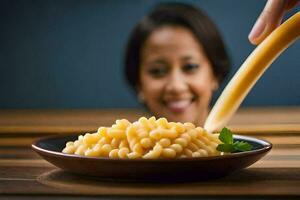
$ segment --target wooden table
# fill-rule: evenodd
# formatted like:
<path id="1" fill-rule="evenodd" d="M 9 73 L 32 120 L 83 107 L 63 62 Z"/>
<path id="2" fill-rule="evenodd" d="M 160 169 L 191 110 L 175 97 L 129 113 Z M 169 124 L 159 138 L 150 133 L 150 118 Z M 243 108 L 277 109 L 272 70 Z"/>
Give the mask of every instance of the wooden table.
<path id="1" fill-rule="evenodd" d="M 275 199 L 300 198 L 300 107 L 284 108 L 256 108 L 240 109 L 228 126 L 237 133 L 269 140 L 274 146 L 270 153 L 261 160 L 248 168 L 237 172 L 221 179 L 191 183 L 161 184 L 120 182 L 99 180 L 69 174 L 58 169 L 41 158 L 31 150 L 30 145 L 37 137 L 54 134 L 82 133 L 94 131 L 100 126 L 110 126 L 117 118 L 126 118 L 133 121 L 146 114 L 138 110 L 0 110 L 0 199 L 16 199 L 20 198 L 37 199 L 67 199 L 77 197 L 112 199 L 117 198 L 129 199 L 143 196 L 151 196 L 150 198 L 164 199 L 168 197 L 175 197 L 179 199 L 193 198 L 200 196 L 205 199 L 238 199 L 242 197 L 248 199 Z"/>

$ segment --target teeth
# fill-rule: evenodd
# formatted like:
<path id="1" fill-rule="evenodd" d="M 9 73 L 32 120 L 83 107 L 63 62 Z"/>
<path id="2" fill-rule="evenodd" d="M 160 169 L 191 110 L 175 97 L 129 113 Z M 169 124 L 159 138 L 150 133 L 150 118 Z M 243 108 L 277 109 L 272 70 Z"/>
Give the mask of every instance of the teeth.
<path id="1" fill-rule="evenodd" d="M 191 102 L 190 100 L 179 100 L 181 101 L 177 101 L 169 102 L 167 103 L 168 107 L 174 108 L 178 109 L 187 107 Z"/>

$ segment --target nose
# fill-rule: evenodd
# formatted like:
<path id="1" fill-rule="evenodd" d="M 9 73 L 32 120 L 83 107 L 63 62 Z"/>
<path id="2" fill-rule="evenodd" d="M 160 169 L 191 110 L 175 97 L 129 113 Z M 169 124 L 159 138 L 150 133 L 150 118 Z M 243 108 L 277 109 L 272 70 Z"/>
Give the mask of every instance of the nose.
<path id="1" fill-rule="evenodd" d="M 188 87 L 188 85 L 184 76 L 179 70 L 173 70 L 169 75 L 169 77 L 167 81 L 166 87 L 166 91 L 173 94 L 179 94 L 184 92 Z"/>

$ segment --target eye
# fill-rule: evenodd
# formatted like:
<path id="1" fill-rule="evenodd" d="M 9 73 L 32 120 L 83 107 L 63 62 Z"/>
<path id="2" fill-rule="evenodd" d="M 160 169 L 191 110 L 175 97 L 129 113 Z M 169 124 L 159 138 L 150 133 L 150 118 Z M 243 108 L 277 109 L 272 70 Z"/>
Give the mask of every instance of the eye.
<path id="1" fill-rule="evenodd" d="M 160 78 L 164 76 L 168 73 L 168 71 L 167 67 L 162 66 L 160 67 L 153 67 L 148 70 L 148 72 L 152 77 L 156 78 Z"/>
<path id="2" fill-rule="evenodd" d="M 195 71 L 199 68 L 199 64 L 193 63 L 186 63 L 188 64 L 184 64 L 182 68 L 183 72 L 191 73 Z"/>

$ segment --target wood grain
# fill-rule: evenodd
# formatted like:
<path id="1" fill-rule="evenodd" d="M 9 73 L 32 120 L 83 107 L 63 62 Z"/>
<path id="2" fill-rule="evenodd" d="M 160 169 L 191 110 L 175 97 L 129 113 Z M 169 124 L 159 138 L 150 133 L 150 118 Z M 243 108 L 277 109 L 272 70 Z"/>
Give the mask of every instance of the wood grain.
<path id="1" fill-rule="evenodd" d="M 20 134 L 36 134 L 40 135 L 45 134 L 52 134 L 96 131 L 99 126 L 110 126 L 114 123 L 116 119 L 125 118 L 134 121 L 143 116 L 149 116 L 149 114 L 141 110 L 121 109 L 109 109 L 105 110 L 0 110 L 0 135 L 9 133 Z M 234 131 L 241 133 L 248 133 L 277 132 L 283 133 L 300 132 L 300 107 L 272 107 L 268 108 L 244 108 L 239 110 L 233 117 L 229 124 L 229 127 L 233 128 Z"/>

